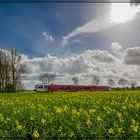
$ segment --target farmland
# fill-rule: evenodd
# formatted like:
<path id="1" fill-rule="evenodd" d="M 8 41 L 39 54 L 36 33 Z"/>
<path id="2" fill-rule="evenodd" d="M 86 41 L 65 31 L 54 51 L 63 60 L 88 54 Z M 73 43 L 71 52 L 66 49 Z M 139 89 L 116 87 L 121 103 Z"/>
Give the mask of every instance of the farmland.
<path id="1" fill-rule="evenodd" d="M 79 137 L 83 139 L 99 137 L 109 138 L 110 137 L 116 138 L 117 137 L 124 137 L 129 138 L 133 137 L 137 138 L 140 137 L 140 91 L 109 91 L 104 92 L 87 92 L 53 93 L 10 93 L 0 94 L 0 137 L 7 137 L 20 138 L 18 137 L 27 138 L 40 138 L 53 139 L 57 137 L 58 139 L 67 138 L 73 138 L 77 139 Z"/>

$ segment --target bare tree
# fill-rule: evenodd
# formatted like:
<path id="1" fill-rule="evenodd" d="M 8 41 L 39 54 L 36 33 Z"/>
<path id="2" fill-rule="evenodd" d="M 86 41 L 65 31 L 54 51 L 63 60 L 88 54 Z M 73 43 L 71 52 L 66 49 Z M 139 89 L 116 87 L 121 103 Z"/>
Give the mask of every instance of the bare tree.
<path id="1" fill-rule="evenodd" d="M 11 61 L 11 68 L 12 78 L 13 92 L 16 91 L 16 87 L 19 82 L 20 84 L 21 78 L 21 74 L 25 73 L 26 71 L 26 63 L 23 62 L 22 59 L 21 55 L 18 53 L 16 49 L 10 49 Z"/>
<path id="2" fill-rule="evenodd" d="M 112 79 L 108 79 L 108 84 L 111 88 L 115 85 L 115 81 Z"/>
<path id="3" fill-rule="evenodd" d="M 39 77 L 39 80 L 43 82 L 43 83 L 50 84 L 50 82 L 54 80 L 55 78 L 55 74 L 45 73 L 43 75 L 42 73 Z"/>
<path id="4" fill-rule="evenodd" d="M 2 55 L 4 55 L 3 62 L 4 62 L 3 65 L 3 70 L 4 82 L 3 80 L 4 84 L 4 88 L 5 86 L 4 91 L 7 91 L 7 85 L 9 85 L 11 81 L 10 77 L 11 79 L 11 75 L 10 62 L 9 64 L 10 60 L 9 54 L 5 53 Z"/>
<path id="5" fill-rule="evenodd" d="M 26 73 L 26 63 L 22 61 L 22 58 L 20 54 L 18 53 L 17 53 L 16 49 L 0 49 L 0 91 L 9 91 L 9 90 L 14 92 L 15 91 L 16 91 L 18 84 L 22 82 L 21 77 L 21 76 L 25 71 Z"/>
<path id="6" fill-rule="evenodd" d="M 128 80 L 126 79 L 120 79 L 118 82 L 118 84 L 122 86 L 123 89 L 125 89 L 125 87 L 128 83 Z"/>
<path id="7" fill-rule="evenodd" d="M 6 50 L 2 49 L 0 49 L 0 91 L 4 92 L 6 89 L 8 83 L 9 85 L 10 81 L 11 71 L 10 66 L 10 62 L 9 64 L 10 60 L 8 53 L 7 54 Z"/>
<path id="8" fill-rule="evenodd" d="M 99 84 L 100 80 L 99 76 L 95 75 L 94 74 L 92 81 L 93 84 L 98 85 Z"/>
<path id="9" fill-rule="evenodd" d="M 75 77 L 72 77 L 72 80 L 75 85 L 78 85 L 79 79 L 77 76 L 73 76 Z"/>
<path id="10" fill-rule="evenodd" d="M 134 90 L 137 83 L 136 81 L 132 80 L 129 82 L 132 89 Z"/>
<path id="11" fill-rule="evenodd" d="M 4 62 L 3 61 L 4 57 L 3 53 L 3 49 L 0 49 L 0 91 L 3 91 L 4 83 L 4 73 L 3 75 L 4 71 Z"/>

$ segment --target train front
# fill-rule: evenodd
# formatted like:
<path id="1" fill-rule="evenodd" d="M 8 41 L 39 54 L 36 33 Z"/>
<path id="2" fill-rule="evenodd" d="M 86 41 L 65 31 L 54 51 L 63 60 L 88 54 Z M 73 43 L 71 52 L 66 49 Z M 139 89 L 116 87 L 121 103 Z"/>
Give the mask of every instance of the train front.
<path id="1" fill-rule="evenodd" d="M 46 84 L 37 84 L 35 87 L 34 91 L 40 92 L 44 92 L 48 90 L 48 85 Z"/>

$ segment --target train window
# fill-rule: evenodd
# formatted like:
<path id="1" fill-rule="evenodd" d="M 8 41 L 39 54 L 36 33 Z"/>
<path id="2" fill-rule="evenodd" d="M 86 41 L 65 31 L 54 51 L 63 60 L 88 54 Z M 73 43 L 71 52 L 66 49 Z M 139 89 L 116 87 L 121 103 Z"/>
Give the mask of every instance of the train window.
<path id="1" fill-rule="evenodd" d="M 44 85 L 44 88 L 47 89 L 48 87 L 48 85 Z"/>
<path id="2" fill-rule="evenodd" d="M 39 84 L 38 84 L 34 87 L 37 88 Z"/>
<path id="3" fill-rule="evenodd" d="M 37 89 L 43 89 L 43 85 L 41 85 L 37 87 L 39 88 Z"/>

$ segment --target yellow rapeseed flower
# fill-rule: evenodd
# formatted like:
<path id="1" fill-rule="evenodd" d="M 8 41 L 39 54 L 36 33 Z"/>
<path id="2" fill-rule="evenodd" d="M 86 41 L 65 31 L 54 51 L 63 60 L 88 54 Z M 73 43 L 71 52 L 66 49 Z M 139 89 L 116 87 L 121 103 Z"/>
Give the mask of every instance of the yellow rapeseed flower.
<path id="1" fill-rule="evenodd" d="M 23 126 L 22 128 L 22 125 L 17 124 L 16 128 L 19 130 L 22 130 Z"/>
<path id="2" fill-rule="evenodd" d="M 95 110 L 97 109 L 89 109 L 89 114 L 91 114 L 97 111 Z"/>
<path id="3" fill-rule="evenodd" d="M 19 123 L 16 119 L 15 121 L 16 125 L 19 125 Z"/>
<path id="4" fill-rule="evenodd" d="M 118 128 L 118 132 L 120 133 L 123 132 L 122 126 L 121 128 Z"/>
<path id="5" fill-rule="evenodd" d="M 8 117 L 7 116 L 4 122 L 7 123 L 8 123 L 12 120 Z"/>
<path id="6" fill-rule="evenodd" d="M 12 120 L 8 117 L 6 117 L 6 121 L 10 121 Z"/>
<path id="7" fill-rule="evenodd" d="M 132 124 L 136 124 L 136 122 L 133 118 L 132 120 L 131 118 Z"/>
<path id="8" fill-rule="evenodd" d="M 79 129 L 80 129 L 80 125 L 81 124 L 77 123 L 76 128 Z"/>
<path id="9" fill-rule="evenodd" d="M 122 109 L 126 110 L 126 106 L 122 106 Z"/>
<path id="10" fill-rule="evenodd" d="M 110 112 L 111 111 L 107 110 L 107 114 L 110 114 Z"/>
<path id="11" fill-rule="evenodd" d="M 101 117 L 99 116 L 98 115 L 96 119 L 98 120 L 96 121 L 101 121 Z"/>
<path id="12" fill-rule="evenodd" d="M 138 132 L 138 125 L 132 125 L 130 126 L 131 128 L 134 132 Z"/>
<path id="13" fill-rule="evenodd" d="M 120 119 L 122 116 L 123 115 L 119 112 L 118 111 L 117 115 Z"/>
<path id="14" fill-rule="evenodd" d="M 64 111 L 67 111 L 68 109 L 67 105 L 64 105 Z"/>
<path id="15" fill-rule="evenodd" d="M 34 120 L 34 117 L 30 117 L 30 120 Z"/>
<path id="16" fill-rule="evenodd" d="M 42 118 L 41 121 L 42 124 L 45 124 L 46 121 L 47 120 Z"/>
<path id="17" fill-rule="evenodd" d="M 80 107 L 79 112 L 83 112 L 83 109 L 81 108 Z"/>
<path id="18" fill-rule="evenodd" d="M 92 122 L 89 120 L 87 120 L 86 123 L 88 126 L 92 125 Z"/>
<path id="19" fill-rule="evenodd" d="M 36 138 L 40 137 L 39 136 L 39 134 L 37 130 L 34 130 L 32 136 Z"/>
<path id="20" fill-rule="evenodd" d="M 56 109 L 56 113 L 61 113 L 62 111 L 63 110 L 59 107 L 54 108 Z"/>
<path id="21" fill-rule="evenodd" d="M 74 115 L 78 114 L 77 113 L 76 109 L 72 109 L 72 114 Z"/>
<path id="22" fill-rule="evenodd" d="M 73 131 L 71 131 L 69 135 L 71 137 L 73 137 L 75 135 Z"/>
<path id="23" fill-rule="evenodd" d="M 111 134 L 113 133 L 113 129 L 111 127 L 109 130 L 108 128 L 108 133 Z"/>

